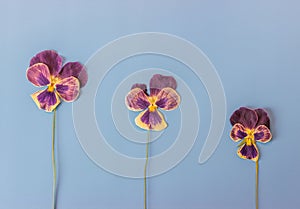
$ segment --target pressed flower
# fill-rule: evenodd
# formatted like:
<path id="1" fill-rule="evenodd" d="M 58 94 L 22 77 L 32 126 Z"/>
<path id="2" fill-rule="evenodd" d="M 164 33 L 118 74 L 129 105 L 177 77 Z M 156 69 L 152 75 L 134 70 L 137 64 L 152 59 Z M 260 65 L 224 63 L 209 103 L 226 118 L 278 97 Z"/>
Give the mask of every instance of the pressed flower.
<path id="1" fill-rule="evenodd" d="M 63 59 L 56 51 L 50 50 L 46 50 L 39 53 L 31 59 L 29 67 L 26 72 L 27 78 L 32 84 L 38 87 L 46 87 L 46 89 L 37 91 L 31 95 L 32 98 L 38 107 L 48 112 L 52 112 L 60 103 L 60 98 L 67 102 L 72 102 L 78 97 L 79 93 L 79 89 L 85 85 L 87 81 L 87 74 L 85 69 L 83 65 L 78 62 L 69 62 L 62 67 Z"/>
<path id="2" fill-rule="evenodd" d="M 231 131 L 230 136 L 233 141 L 237 142 L 241 141 L 239 148 L 237 152 L 238 156 L 244 159 L 249 159 L 255 161 L 259 160 L 259 151 L 257 147 L 256 142 L 266 143 L 270 141 L 272 137 L 272 135 L 269 128 L 270 124 L 270 120 L 268 115 L 266 111 L 262 109 L 255 109 L 253 110 L 245 107 L 241 107 L 232 114 L 230 121 L 233 126 Z"/>
<path id="3" fill-rule="evenodd" d="M 149 149 L 150 135 L 150 130 L 160 131 L 166 128 L 167 124 L 162 113 L 158 110 L 160 109 L 168 111 L 176 109 L 179 105 L 180 101 L 180 97 L 176 90 L 177 84 L 175 79 L 171 76 L 164 76 L 159 74 L 155 74 L 150 80 L 150 93 L 148 93 L 146 84 L 134 84 L 132 87 L 130 92 L 126 95 L 125 99 L 125 103 L 128 109 L 134 111 L 143 111 L 135 118 L 135 122 L 137 126 L 143 129 L 148 130 L 146 148 L 146 160 L 144 168 L 144 209 L 147 209 L 147 170 Z"/>
<path id="4" fill-rule="evenodd" d="M 233 125 L 232 129 L 230 133 L 230 137 L 233 141 L 237 142 L 241 141 L 237 152 L 238 156 L 243 159 L 248 159 L 254 161 L 256 164 L 256 171 L 255 169 L 256 177 L 256 183 L 255 181 L 256 189 L 256 209 L 258 209 L 258 171 L 259 151 L 256 142 L 267 143 L 272 139 L 272 135 L 270 131 L 270 119 L 267 112 L 263 109 L 250 109 L 245 107 L 241 107 L 233 113 L 230 119 L 231 124 Z"/>
<path id="5" fill-rule="evenodd" d="M 175 79 L 170 76 L 165 76 L 157 74 L 151 78 L 150 83 L 150 94 L 148 94 L 145 84 L 133 84 L 131 91 L 127 95 L 125 101 L 127 108 L 133 111 L 142 111 L 135 119 L 136 125 L 143 129 L 148 130 L 160 131 L 166 128 L 167 124 L 162 113 L 157 109 L 160 109 L 168 111 L 176 109 L 179 105 L 180 101 L 180 97 L 176 91 L 177 84 Z"/>
<path id="6" fill-rule="evenodd" d="M 87 73 L 83 65 L 78 62 L 70 62 L 62 66 L 63 61 L 62 57 L 52 50 L 46 50 L 39 53 L 31 59 L 29 67 L 26 72 L 27 79 L 34 85 L 38 87 L 46 87 L 45 89 L 37 91 L 31 95 L 33 100 L 39 108 L 48 112 L 53 112 L 52 129 L 52 156 L 53 178 L 53 186 L 52 205 L 52 209 L 56 209 L 56 176 L 55 145 L 55 136 L 56 114 L 56 108 L 60 103 L 60 98 L 67 102 L 73 102 L 79 95 L 80 87 L 83 87 L 86 83 L 88 78 Z"/>

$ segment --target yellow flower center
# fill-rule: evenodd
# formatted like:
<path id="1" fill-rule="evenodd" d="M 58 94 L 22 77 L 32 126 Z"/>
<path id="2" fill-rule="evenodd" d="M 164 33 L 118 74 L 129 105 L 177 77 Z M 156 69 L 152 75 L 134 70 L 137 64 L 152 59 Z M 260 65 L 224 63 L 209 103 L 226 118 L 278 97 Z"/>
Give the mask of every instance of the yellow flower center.
<path id="1" fill-rule="evenodd" d="M 47 91 L 49 92 L 53 92 L 55 89 L 55 85 L 59 80 L 59 78 L 52 76 L 51 76 L 50 80 L 50 84 L 48 86 Z"/>
<path id="2" fill-rule="evenodd" d="M 150 104 L 148 107 L 148 108 L 150 112 L 153 112 L 157 110 L 157 105 L 155 104 L 157 99 L 156 97 L 149 97 L 148 100 Z"/>
<path id="3" fill-rule="evenodd" d="M 246 129 L 247 136 L 245 137 L 245 141 L 247 146 L 252 146 L 250 145 L 255 144 L 254 135 L 254 129 Z"/>
<path id="4" fill-rule="evenodd" d="M 48 87 L 47 91 L 49 92 L 53 92 L 55 89 L 54 84 L 52 82 Z"/>

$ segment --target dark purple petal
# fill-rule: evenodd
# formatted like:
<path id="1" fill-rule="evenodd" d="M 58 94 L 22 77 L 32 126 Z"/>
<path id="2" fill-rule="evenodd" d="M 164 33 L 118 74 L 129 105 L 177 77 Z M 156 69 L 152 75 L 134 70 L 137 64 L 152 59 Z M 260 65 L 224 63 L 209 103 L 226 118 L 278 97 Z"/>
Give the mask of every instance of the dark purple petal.
<path id="1" fill-rule="evenodd" d="M 258 120 L 256 126 L 263 125 L 264 125 L 270 129 L 270 119 L 267 112 L 263 109 L 259 108 L 254 110 L 256 111 L 254 112 L 256 112 L 258 116 Z"/>
<path id="2" fill-rule="evenodd" d="M 256 111 L 253 110 L 245 107 L 241 107 L 233 113 L 230 119 L 231 124 L 233 125 L 237 123 L 243 124 L 242 125 L 246 128 L 251 129 L 255 128 L 258 120 L 258 117 Z"/>
<path id="3" fill-rule="evenodd" d="M 264 138 L 265 135 L 264 132 L 258 132 L 254 134 L 254 138 L 255 140 L 259 140 L 263 138 Z"/>
<path id="4" fill-rule="evenodd" d="M 237 153 L 239 156 L 240 157 L 244 159 L 248 159 L 250 160 L 257 161 L 259 156 L 259 152 L 256 145 L 254 144 L 249 145 L 245 144 L 243 145 L 242 145 L 239 149 Z"/>
<path id="5" fill-rule="evenodd" d="M 235 135 L 241 139 L 245 138 L 247 135 L 246 133 L 241 131 L 242 130 L 238 130 L 237 134 Z"/>
<path id="6" fill-rule="evenodd" d="M 31 66 L 38 63 L 43 63 L 47 65 L 52 76 L 55 76 L 60 72 L 62 65 L 63 60 L 61 56 L 57 54 L 57 52 L 53 50 L 46 50 L 39 53 L 32 58 L 30 62 L 30 66 Z"/>
<path id="7" fill-rule="evenodd" d="M 66 78 L 72 76 L 78 78 L 80 82 L 80 87 L 83 87 L 87 82 L 88 78 L 87 73 L 84 67 L 81 63 L 77 62 L 67 62 L 63 67 L 59 75 L 62 78 Z"/>
<path id="8" fill-rule="evenodd" d="M 176 89 L 177 87 L 177 83 L 175 79 L 171 76 L 165 76 L 158 74 L 154 74 L 150 81 L 150 96 L 157 95 L 160 90 L 164 88 L 169 87 L 173 89 Z"/>

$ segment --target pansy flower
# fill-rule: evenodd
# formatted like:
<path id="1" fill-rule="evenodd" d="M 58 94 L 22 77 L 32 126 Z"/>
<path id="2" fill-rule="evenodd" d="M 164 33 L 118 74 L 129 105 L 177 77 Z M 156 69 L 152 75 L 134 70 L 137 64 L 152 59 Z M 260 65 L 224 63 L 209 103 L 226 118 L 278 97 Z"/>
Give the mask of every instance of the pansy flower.
<path id="1" fill-rule="evenodd" d="M 39 53 L 31 59 L 29 67 L 26 72 L 27 78 L 32 84 L 38 87 L 46 87 L 46 89 L 37 91 L 31 95 L 32 98 L 38 107 L 48 112 L 52 112 L 60 103 L 60 98 L 67 102 L 71 102 L 75 100 L 79 95 L 80 87 L 82 87 L 86 84 L 87 80 L 87 74 L 85 69 L 81 63 L 77 62 L 68 62 L 62 67 L 63 59 L 56 51 L 50 50 L 46 50 Z"/>
<path id="2" fill-rule="evenodd" d="M 83 65 L 78 62 L 68 62 L 62 67 L 63 59 L 56 51 L 50 50 L 46 50 L 39 53 L 30 60 L 29 68 L 27 68 L 26 75 L 28 80 L 34 85 L 38 87 L 46 87 L 45 89 L 34 92 L 31 96 L 34 101 L 39 108 L 48 112 L 53 112 L 52 133 L 52 156 L 53 178 L 53 186 L 52 205 L 52 209 L 56 209 L 56 197 L 57 199 L 56 191 L 57 182 L 56 178 L 57 174 L 56 166 L 55 149 L 55 138 L 56 116 L 56 108 L 60 103 L 60 98 L 67 102 L 71 102 L 75 100 L 79 95 L 80 87 L 83 87 L 87 82 L 88 77 L 85 69 Z"/>
<path id="3" fill-rule="evenodd" d="M 244 159 L 248 159 L 254 161 L 256 166 L 255 172 L 256 174 L 255 186 L 256 188 L 255 193 L 256 205 L 256 209 L 260 208 L 259 207 L 258 175 L 259 171 L 259 151 L 256 142 L 260 142 L 265 143 L 269 142 L 272 138 L 272 135 L 270 131 L 270 119 L 267 113 L 264 109 L 250 109 L 245 107 L 241 107 L 233 113 L 231 117 L 230 116 L 230 121 L 233 126 L 230 135 L 231 139 L 236 142 L 241 141 L 237 153 L 240 158 Z"/>
<path id="4" fill-rule="evenodd" d="M 258 161 L 259 157 L 259 151 L 257 147 L 256 142 L 266 143 L 270 141 L 272 137 L 270 130 L 270 119 L 266 111 L 262 109 L 250 109 L 245 107 L 241 107 L 232 114 L 230 121 L 233 126 L 230 135 L 231 139 L 236 142 L 241 141 L 237 152 L 238 156 L 244 159 L 249 159 L 254 161 Z"/>
<path id="5" fill-rule="evenodd" d="M 157 74 L 151 78 L 150 83 L 150 95 L 147 91 L 147 86 L 144 84 L 133 84 L 131 91 L 127 95 L 125 99 L 125 103 L 128 109 L 135 111 L 142 111 L 135 119 L 136 125 L 143 129 L 148 130 L 160 131 L 166 128 L 167 124 L 162 113 L 158 109 L 169 111 L 177 108 L 180 102 L 180 98 L 179 94 L 175 90 L 177 86 L 176 80 L 171 76 L 165 76 Z"/>
<path id="6" fill-rule="evenodd" d="M 144 209 L 147 209 L 147 169 L 149 156 L 150 130 L 160 131 L 166 128 L 167 124 L 162 113 L 157 109 L 161 108 L 160 109 L 168 111 L 176 109 L 179 105 L 180 101 L 180 97 L 176 90 L 177 84 L 175 79 L 171 76 L 164 76 L 159 74 L 155 74 L 150 80 L 150 93 L 148 93 L 146 84 L 140 84 L 138 83 L 133 85 L 130 91 L 125 98 L 125 103 L 128 109 L 134 111 L 143 111 L 135 118 L 135 122 L 137 126 L 148 131 L 147 137 L 146 150 L 146 159 L 144 169 Z"/>

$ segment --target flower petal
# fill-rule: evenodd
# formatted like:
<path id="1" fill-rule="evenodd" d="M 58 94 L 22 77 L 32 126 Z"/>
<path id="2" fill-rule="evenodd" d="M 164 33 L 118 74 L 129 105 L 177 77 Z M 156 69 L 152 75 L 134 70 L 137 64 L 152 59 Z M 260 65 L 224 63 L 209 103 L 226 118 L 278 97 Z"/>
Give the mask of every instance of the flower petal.
<path id="1" fill-rule="evenodd" d="M 43 63 L 47 65 L 52 76 L 56 76 L 60 71 L 62 66 L 63 59 L 62 58 L 56 51 L 52 50 L 46 50 L 39 53 L 32 58 L 30 62 L 30 66 L 31 66 L 37 63 Z"/>
<path id="2" fill-rule="evenodd" d="M 63 100 L 67 102 L 71 102 L 75 100 L 79 95 L 80 84 L 78 79 L 72 76 L 71 76 L 58 81 L 55 85 L 56 90 L 58 94 Z"/>
<path id="3" fill-rule="evenodd" d="M 230 133 L 230 137 L 233 141 L 237 142 L 241 140 L 242 139 L 244 139 L 247 135 L 245 128 L 242 124 L 238 123 L 236 123 L 232 128 L 231 132 Z"/>
<path id="4" fill-rule="evenodd" d="M 239 147 L 239 148 L 237 152 L 238 156 L 243 159 L 247 159 L 255 161 L 257 161 L 259 157 L 259 152 L 257 146 L 254 144 L 250 145 L 246 145 L 246 143 Z"/>
<path id="5" fill-rule="evenodd" d="M 60 78 L 66 78 L 72 76 L 78 78 L 80 82 L 80 87 L 83 87 L 87 82 L 88 78 L 87 73 L 85 68 L 81 63 L 77 62 L 69 62 L 65 64 L 59 74 L 60 74 Z"/>
<path id="6" fill-rule="evenodd" d="M 39 87 L 41 86 L 45 86 L 49 84 L 50 82 L 50 73 L 48 68 L 47 65 L 46 65 L 42 63 L 38 63 L 29 67 L 26 72 L 27 79 L 34 85 Z"/>
<path id="7" fill-rule="evenodd" d="M 160 108 L 161 108 L 165 110 L 171 110 L 176 109 L 179 105 L 180 101 L 180 97 L 176 91 L 173 89 L 168 87 L 166 88 L 161 89 L 157 95 L 157 100 L 155 104 Z"/>
<path id="8" fill-rule="evenodd" d="M 60 100 L 55 92 L 50 92 L 46 89 L 47 90 L 41 90 L 34 93 L 31 96 L 34 101 L 39 108 L 44 110 L 48 112 L 52 112 L 59 104 L 60 102 Z"/>
<path id="9" fill-rule="evenodd" d="M 158 74 L 154 74 L 150 81 L 150 96 L 157 95 L 161 89 L 168 87 L 174 89 L 176 89 L 177 85 L 177 83 L 173 76 L 165 76 Z"/>
<path id="10" fill-rule="evenodd" d="M 233 125 L 237 123 L 238 123 L 242 124 L 245 128 L 253 129 L 256 125 L 258 120 L 258 116 L 256 112 L 256 111 L 253 110 L 245 107 L 241 107 L 233 113 L 230 119 L 231 124 Z"/>
<path id="11" fill-rule="evenodd" d="M 151 112 L 148 110 L 146 110 L 142 112 L 135 118 L 135 122 L 137 126 L 143 129 L 148 130 L 160 131 L 166 128 L 167 127 L 167 123 L 166 123 L 162 114 L 158 111 Z"/>
<path id="12" fill-rule="evenodd" d="M 255 140 L 260 142 L 265 143 L 269 142 L 272 138 L 272 135 L 269 129 L 264 125 L 260 125 L 255 129 L 254 136 Z"/>
<path id="13" fill-rule="evenodd" d="M 134 88 L 129 92 L 125 98 L 125 103 L 128 109 L 132 110 L 133 111 L 140 111 L 146 109 L 150 104 L 148 100 L 148 96 L 145 93 L 143 89 L 139 88 Z"/>
<path id="14" fill-rule="evenodd" d="M 81 88 L 85 86 L 88 80 L 88 75 L 86 69 L 84 68 L 80 73 L 78 77 L 78 78 L 80 82 L 80 86 Z"/>
<path id="15" fill-rule="evenodd" d="M 260 109 L 255 109 L 256 114 L 257 113 L 258 117 L 258 121 L 256 125 L 256 126 L 263 125 L 264 125 L 270 129 L 270 119 L 267 112 L 263 109 L 259 108 Z"/>
<path id="16" fill-rule="evenodd" d="M 134 84 L 131 88 L 131 89 L 138 88 L 142 89 L 145 93 L 146 95 L 150 95 L 147 93 L 147 88 L 146 84 L 143 84 L 138 83 Z"/>

